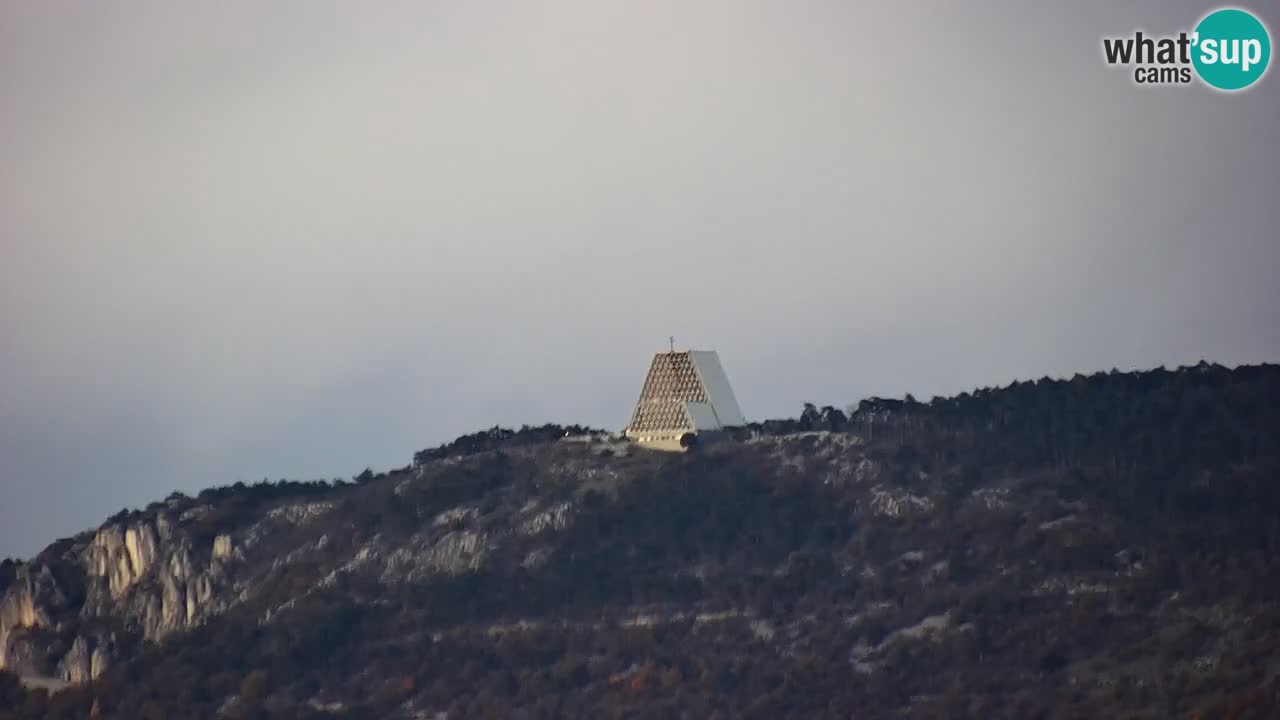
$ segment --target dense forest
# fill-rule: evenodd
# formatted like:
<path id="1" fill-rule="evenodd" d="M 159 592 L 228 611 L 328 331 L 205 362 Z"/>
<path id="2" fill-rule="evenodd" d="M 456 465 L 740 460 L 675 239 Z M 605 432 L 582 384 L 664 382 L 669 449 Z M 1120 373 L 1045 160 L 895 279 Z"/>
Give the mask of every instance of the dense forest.
<path id="1" fill-rule="evenodd" d="M 185 513 L 184 536 L 197 549 L 219 538 L 266 537 L 243 558 L 243 598 L 209 620 L 157 643 L 119 640 L 132 651 L 96 678 L 51 694 L 0 670 L 0 718 L 680 718 L 1280 718 L 1280 400 L 1280 366 L 1224 367 L 1203 363 L 1189 368 L 1045 379 L 931 400 L 870 399 L 848 408 L 806 404 L 797 418 L 756 423 L 723 442 L 680 455 L 641 451 L 604 437 L 593 443 L 556 442 L 563 435 L 595 432 L 583 427 L 493 428 L 417 454 L 409 467 L 338 482 L 234 485 L 120 514 L 108 522 L 126 523 L 164 512 Z M 261 529 L 292 505 L 320 502 L 328 513 L 268 535 Z M 0 591 L 16 569 L 0 566 Z"/>

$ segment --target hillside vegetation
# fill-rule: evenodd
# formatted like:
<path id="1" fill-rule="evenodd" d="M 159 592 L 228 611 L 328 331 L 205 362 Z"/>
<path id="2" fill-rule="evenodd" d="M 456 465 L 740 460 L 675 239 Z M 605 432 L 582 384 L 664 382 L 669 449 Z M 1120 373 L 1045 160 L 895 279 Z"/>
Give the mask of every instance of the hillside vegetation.
<path id="1" fill-rule="evenodd" d="M 23 688 L 15 673 L 0 670 L 0 720 L 23 718 L 919 718 L 1280 718 L 1280 366 L 1201 366 L 1030 382 L 929 401 L 870 399 L 847 411 L 808 405 L 798 418 L 755 424 L 728 441 L 685 454 L 658 454 L 613 442 L 557 443 L 567 428 L 493 429 L 417 455 L 407 468 L 339 483 L 286 483 L 220 488 L 115 516 L 95 532 L 57 542 L 31 562 L 0 565 L 0 622 L 13 607 L 7 642 L 10 669 L 79 681 L 58 693 Z M 113 537 L 155 538 L 150 562 L 121 561 Z"/>

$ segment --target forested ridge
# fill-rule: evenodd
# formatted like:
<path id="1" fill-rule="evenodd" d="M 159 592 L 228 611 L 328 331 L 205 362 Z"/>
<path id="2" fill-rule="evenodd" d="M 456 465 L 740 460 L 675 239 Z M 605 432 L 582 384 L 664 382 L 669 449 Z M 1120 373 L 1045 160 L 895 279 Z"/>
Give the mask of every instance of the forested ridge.
<path id="1" fill-rule="evenodd" d="M 410 466 L 338 483 L 269 483 L 213 489 L 191 499 L 180 495 L 107 521 L 123 527 L 167 517 L 198 563 L 219 562 L 213 596 L 230 598 L 218 612 L 155 643 L 140 637 L 128 620 L 88 614 L 70 599 L 64 612 L 108 628 L 122 657 L 94 679 L 56 693 L 23 689 L 15 674 L 0 671 L 0 719 L 39 718 L 721 717 L 726 718 L 1280 718 L 1280 366 L 1224 367 L 1203 363 L 1195 367 L 1022 382 L 934 400 L 867 399 L 853 407 L 807 404 L 797 418 L 752 424 L 727 440 L 684 455 L 640 451 L 609 440 L 568 444 L 555 438 L 593 432 L 585 427 L 496 428 L 418 453 Z M 80 540 L 68 539 L 34 559 L 67 570 Z M 0 566 L 0 593 L 18 577 L 20 563 Z M 145 576 L 127 592 L 149 592 Z"/>

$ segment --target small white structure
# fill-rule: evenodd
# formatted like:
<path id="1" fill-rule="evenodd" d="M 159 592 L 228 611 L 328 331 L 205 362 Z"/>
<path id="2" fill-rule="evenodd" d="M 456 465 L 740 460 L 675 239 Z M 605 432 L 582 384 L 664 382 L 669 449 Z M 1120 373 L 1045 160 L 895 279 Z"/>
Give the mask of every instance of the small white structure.
<path id="1" fill-rule="evenodd" d="M 696 443 L 699 436 L 744 425 L 745 421 L 716 351 L 674 350 L 654 355 L 640 397 L 624 434 L 631 440 L 659 449 L 684 450 Z"/>

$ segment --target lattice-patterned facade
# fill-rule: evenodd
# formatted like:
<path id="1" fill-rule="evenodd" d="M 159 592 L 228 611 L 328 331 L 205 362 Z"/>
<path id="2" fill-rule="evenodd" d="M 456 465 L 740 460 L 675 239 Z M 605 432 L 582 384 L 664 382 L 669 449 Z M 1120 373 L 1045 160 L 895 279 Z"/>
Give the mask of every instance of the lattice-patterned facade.
<path id="1" fill-rule="evenodd" d="M 670 432 L 691 429 L 685 402 L 707 402 L 706 394 L 688 353 L 660 353 L 655 356 L 652 363 L 628 429 L 631 433 Z"/>
<path id="2" fill-rule="evenodd" d="M 644 442 L 667 442 L 686 434 L 717 430 L 744 423 L 716 353 L 708 351 L 673 351 L 655 355 L 627 430 L 628 437 Z"/>

